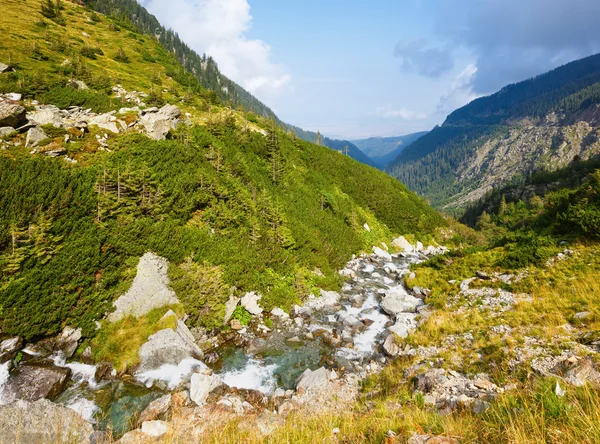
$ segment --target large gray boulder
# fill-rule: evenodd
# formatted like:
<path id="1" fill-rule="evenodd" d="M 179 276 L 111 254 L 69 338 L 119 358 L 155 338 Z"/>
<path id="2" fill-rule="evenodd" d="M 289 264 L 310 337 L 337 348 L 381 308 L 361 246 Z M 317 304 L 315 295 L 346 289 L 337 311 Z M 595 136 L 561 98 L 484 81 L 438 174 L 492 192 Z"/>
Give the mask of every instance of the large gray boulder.
<path id="1" fill-rule="evenodd" d="M 393 239 L 392 244 L 392 246 L 401 250 L 401 251 L 408 252 L 413 252 L 416 248 L 402 236 L 398 236 L 400 237 Z"/>
<path id="2" fill-rule="evenodd" d="M 10 127 L 0 127 L 0 138 L 5 138 L 3 137 L 11 136 L 15 135 L 17 131 L 14 128 Z"/>
<path id="3" fill-rule="evenodd" d="M 191 376 L 190 394 L 190 398 L 196 405 L 201 406 L 205 403 L 210 393 L 217 388 L 224 384 L 218 376 L 201 373 L 196 373 Z"/>
<path id="4" fill-rule="evenodd" d="M 260 306 L 258 302 L 263 296 L 259 294 L 254 292 L 249 292 L 244 295 L 241 299 L 240 304 L 250 313 L 255 316 L 262 314 L 263 310 Z"/>
<path id="5" fill-rule="evenodd" d="M 9 360 L 14 358 L 19 350 L 23 347 L 23 339 L 20 337 L 15 337 L 4 340 L 0 344 L 0 364 L 2 364 Z"/>
<path id="6" fill-rule="evenodd" d="M 156 112 L 147 112 L 142 116 L 141 121 L 142 125 L 145 127 L 146 133 L 149 137 L 155 140 L 163 140 L 171 129 L 176 129 L 179 122 L 178 118 L 181 114 L 180 109 L 174 105 L 166 105 Z"/>
<path id="7" fill-rule="evenodd" d="M 28 344 L 28 349 L 37 355 L 46 357 L 61 352 L 64 358 L 68 359 L 72 357 L 77 349 L 82 333 L 80 328 L 77 329 L 67 326 L 63 330 L 58 336 L 51 338 L 44 339 L 36 343 Z"/>
<path id="8" fill-rule="evenodd" d="M 319 297 L 309 296 L 308 300 L 304 303 L 302 307 L 296 307 L 294 312 L 298 315 L 310 315 L 314 312 L 328 308 L 331 308 L 338 304 L 340 300 L 340 294 L 334 291 L 330 291 L 320 290 L 321 296 Z"/>
<path id="9" fill-rule="evenodd" d="M 28 130 L 26 140 L 26 148 L 34 148 L 38 146 L 40 142 L 48 138 L 45 132 L 38 126 L 34 126 Z"/>
<path id="10" fill-rule="evenodd" d="M 141 257 L 137 267 L 137 273 L 133 283 L 128 292 L 117 299 L 114 303 L 115 311 L 108 316 L 109 321 L 115 322 L 129 315 L 136 317 L 142 316 L 154 309 L 169 305 L 179 304 L 179 301 L 174 291 L 169 288 L 168 268 L 168 264 L 167 260 L 152 253 L 148 252 Z"/>
<path id="11" fill-rule="evenodd" d="M 300 375 L 296 381 L 296 389 L 303 389 L 307 391 L 325 385 L 329 382 L 328 372 L 323 366 L 317 370 L 313 371 L 307 369 Z"/>
<path id="12" fill-rule="evenodd" d="M 224 325 L 230 320 L 237 306 L 241 299 L 232 295 L 231 295 L 225 305 Z"/>
<path id="13" fill-rule="evenodd" d="M 8 403 L 16 400 L 35 401 L 45 398 L 50 399 L 56 398 L 64 389 L 71 372 L 70 368 L 64 368 L 40 364 L 36 365 L 32 364 L 31 365 L 25 364 L 14 370 L 6 384 L 3 391 L 2 396 L 3 402 Z"/>
<path id="14" fill-rule="evenodd" d="M 88 123 L 90 125 L 95 125 L 102 129 L 109 131 L 113 133 L 118 134 L 120 130 L 119 124 L 115 116 L 110 113 L 105 113 L 107 114 L 102 114 L 95 117 L 91 119 Z"/>
<path id="15" fill-rule="evenodd" d="M 395 324 L 393 326 L 389 327 L 388 331 L 402 338 L 405 338 L 416 329 L 417 325 L 416 317 L 417 315 L 413 313 L 403 313 L 397 315 Z"/>
<path id="16" fill-rule="evenodd" d="M 55 106 L 41 106 L 35 111 L 28 113 L 27 116 L 28 120 L 38 125 L 53 125 L 57 127 L 63 126 L 63 117 L 60 109 Z"/>
<path id="17" fill-rule="evenodd" d="M 26 122 L 26 110 L 23 106 L 9 103 L 5 102 L 0 102 L 0 127 L 9 127 L 16 128 L 20 126 Z"/>
<path id="18" fill-rule="evenodd" d="M 45 444 L 66 443 L 90 443 L 90 437 L 93 432 L 93 427 L 74 411 L 46 400 L 39 400 L 35 402 L 18 401 L 10 405 L 0 407 L 0 444 L 27 443 Z"/>
<path id="19" fill-rule="evenodd" d="M 386 291 L 385 296 L 382 300 L 380 305 L 383 311 L 392 316 L 396 316 L 400 313 L 406 313 L 415 312 L 418 307 L 423 304 L 422 300 L 408 294 L 408 293 L 402 286 L 398 286 Z"/>
<path id="20" fill-rule="evenodd" d="M 139 351 L 140 363 L 137 373 L 142 373 L 150 370 L 157 369 L 164 365 L 178 365 L 182 360 L 190 358 L 201 359 L 203 356 L 201 349 L 195 344 L 193 336 L 183 321 L 178 321 L 177 326 L 175 330 L 169 328 L 162 330 L 149 337 L 147 342 L 143 344 Z"/>

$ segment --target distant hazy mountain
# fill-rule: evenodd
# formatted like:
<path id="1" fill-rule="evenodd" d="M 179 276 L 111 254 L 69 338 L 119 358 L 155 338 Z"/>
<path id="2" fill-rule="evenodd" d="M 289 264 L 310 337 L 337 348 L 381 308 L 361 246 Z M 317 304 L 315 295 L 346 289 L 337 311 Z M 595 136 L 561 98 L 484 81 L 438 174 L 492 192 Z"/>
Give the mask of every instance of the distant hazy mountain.
<path id="1" fill-rule="evenodd" d="M 391 162 L 406 148 L 415 141 L 428 132 L 419 132 L 402 136 L 390 137 L 374 137 L 366 139 L 354 140 L 351 142 L 355 145 L 364 153 L 371 158 L 376 167 L 383 170 L 387 164 Z"/>

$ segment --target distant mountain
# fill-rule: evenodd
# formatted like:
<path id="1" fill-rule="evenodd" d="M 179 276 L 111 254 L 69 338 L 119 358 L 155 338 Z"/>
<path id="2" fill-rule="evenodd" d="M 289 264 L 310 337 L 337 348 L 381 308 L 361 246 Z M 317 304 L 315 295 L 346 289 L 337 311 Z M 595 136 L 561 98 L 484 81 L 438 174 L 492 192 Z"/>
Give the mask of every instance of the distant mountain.
<path id="1" fill-rule="evenodd" d="M 504 88 L 495 94 L 480 98 L 450 114 L 442 126 L 436 128 L 404 150 L 386 170 L 413 190 L 426 197 L 438 208 L 460 213 L 470 203 L 478 200 L 492 189 L 538 170 L 552 171 L 570 164 L 575 159 L 587 159 L 600 152 L 600 54 L 575 61 L 542 75 Z"/>
<path id="2" fill-rule="evenodd" d="M 383 169 L 399 155 L 406 148 L 415 141 L 426 134 L 428 132 L 420 132 L 402 136 L 392 137 L 374 137 L 366 139 L 354 140 L 351 142 L 355 145 L 364 153 L 369 156 L 377 168 Z"/>
<path id="3" fill-rule="evenodd" d="M 377 167 L 374 161 L 353 143 L 347 140 L 340 140 L 323 137 L 323 141 L 322 144 L 332 149 L 347 155 L 360 162 L 370 166 Z M 311 131 L 307 131 L 295 126 L 286 123 L 285 126 L 289 131 L 294 132 L 297 137 L 308 142 L 317 143 L 318 134 Z"/>

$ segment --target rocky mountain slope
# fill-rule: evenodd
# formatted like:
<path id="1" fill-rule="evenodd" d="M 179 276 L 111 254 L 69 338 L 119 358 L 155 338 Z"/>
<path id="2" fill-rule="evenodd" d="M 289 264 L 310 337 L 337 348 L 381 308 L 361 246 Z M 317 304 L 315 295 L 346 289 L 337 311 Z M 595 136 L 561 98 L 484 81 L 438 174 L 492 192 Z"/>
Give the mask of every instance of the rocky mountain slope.
<path id="1" fill-rule="evenodd" d="M 411 144 L 428 132 L 419 132 L 403 136 L 393 137 L 374 137 L 366 139 L 354 140 L 352 142 L 367 155 L 369 156 L 378 168 L 383 170 L 388 164 L 397 158 L 399 154 Z"/>
<path id="2" fill-rule="evenodd" d="M 401 154 L 387 169 L 391 174 L 428 199 L 437 207 L 449 211 L 461 211 L 470 203 L 479 199 L 487 192 L 510 181 L 517 176 L 525 176 L 539 169 L 552 170 L 566 166 L 575 159 L 587 159 L 600 153 L 599 131 L 600 119 L 600 54 L 574 62 L 532 79 L 506 87 L 494 95 L 478 99 L 449 115 L 444 124 L 420 139 Z"/>

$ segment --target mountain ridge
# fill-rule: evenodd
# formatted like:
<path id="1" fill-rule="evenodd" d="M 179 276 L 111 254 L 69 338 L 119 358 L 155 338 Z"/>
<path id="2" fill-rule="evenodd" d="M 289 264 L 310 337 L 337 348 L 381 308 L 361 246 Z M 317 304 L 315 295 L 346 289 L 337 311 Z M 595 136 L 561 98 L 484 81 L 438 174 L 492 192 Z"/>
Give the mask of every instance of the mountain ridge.
<path id="1" fill-rule="evenodd" d="M 353 140 L 352 142 L 368 156 L 369 156 L 378 168 L 384 170 L 387 165 L 398 157 L 401 152 L 421 137 L 428 133 L 428 131 L 422 131 L 401 136 L 389 137 L 374 137 L 363 139 Z"/>

